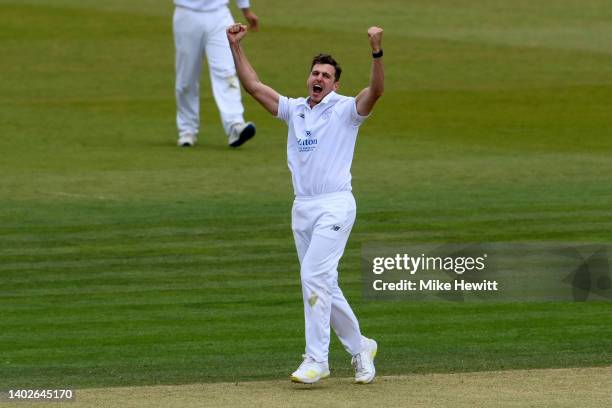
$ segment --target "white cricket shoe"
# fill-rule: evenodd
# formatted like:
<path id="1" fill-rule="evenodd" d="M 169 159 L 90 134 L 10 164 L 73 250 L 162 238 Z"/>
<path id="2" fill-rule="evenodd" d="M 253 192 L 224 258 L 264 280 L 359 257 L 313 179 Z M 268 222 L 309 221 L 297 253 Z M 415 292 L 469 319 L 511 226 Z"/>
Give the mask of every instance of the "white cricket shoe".
<path id="1" fill-rule="evenodd" d="M 377 351 L 377 343 L 372 339 L 367 339 L 367 345 L 365 349 L 352 357 L 352 364 L 355 370 L 355 383 L 363 384 L 367 384 L 373 381 L 375 377 L 375 370 L 374 361 Z"/>
<path id="2" fill-rule="evenodd" d="M 231 127 L 230 132 L 228 138 L 228 145 L 235 148 L 240 146 L 254 136 L 256 132 L 256 126 L 251 122 L 244 123 L 236 123 Z"/>
<path id="3" fill-rule="evenodd" d="M 197 136 L 193 134 L 188 134 L 180 136 L 178 140 L 177 145 L 181 147 L 192 147 L 196 144 L 197 140 Z"/>
<path id="4" fill-rule="evenodd" d="M 329 377 L 330 373 L 329 368 L 327 363 L 318 363 L 314 361 L 311 357 L 304 355 L 304 360 L 301 364 L 296 371 L 291 374 L 291 381 L 298 383 L 311 384 L 316 382 L 322 379 Z"/>

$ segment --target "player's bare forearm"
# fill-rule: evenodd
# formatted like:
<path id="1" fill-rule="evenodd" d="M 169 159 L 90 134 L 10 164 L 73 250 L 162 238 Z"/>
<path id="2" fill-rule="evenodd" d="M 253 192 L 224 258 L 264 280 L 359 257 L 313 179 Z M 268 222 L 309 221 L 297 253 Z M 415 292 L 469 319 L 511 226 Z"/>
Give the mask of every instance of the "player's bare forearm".
<path id="1" fill-rule="evenodd" d="M 357 111 L 360 115 L 365 116 L 369 115 L 378 99 L 384 94 L 384 66 L 382 56 L 377 58 L 372 58 L 371 72 L 370 77 L 369 86 L 362 90 L 356 97 Z M 378 27 L 372 27 L 367 30 L 373 55 L 382 51 L 382 36 L 383 30 Z"/>
<path id="2" fill-rule="evenodd" d="M 258 31 L 259 25 L 259 19 L 257 15 L 252 11 L 248 8 L 243 8 L 245 9 L 241 9 L 243 14 L 249 25 L 249 29 L 253 31 Z"/>
<path id="3" fill-rule="evenodd" d="M 241 39 L 246 35 L 246 26 L 237 23 L 227 28 L 227 34 L 238 77 L 245 90 L 267 110 L 274 115 L 277 115 L 279 99 L 279 94 L 274 90 L 260 81 L 255 71 L 251 65 L 240 43 Z"/>
<path id="4" fill-rule="evenodd" d="M 240 43 L 232 43 L 230 47 L 239 79 L 246 91 L 250 93 L 254 92 L 257 85 L 260 81 L 255 71 L 252 67 L 241 46 Z"/>
<path id="5" fill-rule="evenodd" d="M 372 61 L 371 73 L 369 86 L 363 89 L 356 97 L 357 111 L 361 116 L 366 116 L 370 114 L 373 109 L 376 102 L 384 94 L 384 70 L 382 58 L 377 58 Z"/>

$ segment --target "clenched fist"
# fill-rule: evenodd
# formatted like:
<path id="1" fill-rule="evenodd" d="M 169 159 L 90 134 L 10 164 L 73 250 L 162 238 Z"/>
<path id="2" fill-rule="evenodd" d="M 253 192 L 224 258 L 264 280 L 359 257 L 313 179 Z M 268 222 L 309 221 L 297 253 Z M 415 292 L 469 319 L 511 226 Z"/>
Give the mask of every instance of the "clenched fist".
<path id="1" fill-rule="evenodd" d="M 368 29 L 368 35 L 371 47 L 373 52 L 376 53 L 380 51 L 381 50 L 381 46 L 383 31 L 383 29 L 379 27 L 373 26 Z"/>
<path id="2" fill-rule="evenodd" d="M 247 33 L 247 26 L 240 23 L 235 23 L 228 27 L 226 31 L 228 39 L 231 44 L 238 44 L 241 40 Z"/>

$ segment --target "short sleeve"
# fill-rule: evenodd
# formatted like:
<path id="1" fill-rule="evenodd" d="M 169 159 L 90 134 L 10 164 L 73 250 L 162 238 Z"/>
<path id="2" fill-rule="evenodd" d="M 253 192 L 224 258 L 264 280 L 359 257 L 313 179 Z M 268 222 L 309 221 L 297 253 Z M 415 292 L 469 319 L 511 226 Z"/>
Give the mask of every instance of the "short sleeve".
<path id="1" fill-rule="evenodd" d="M 250 7 L 250 3 L 249 0 L 236 0 L 236 4 L 238 8 L 243 9 L 248 8 Z"/>
<path id="2" fill-rule="evenodd" d="M 350 107 L 350 111 L 351 123 L 356 124 L 354 125 L 359 126 L 371 115 L 364 116 L 360 115 L 357 110 L 356 103 L 356 98 L 351 97 L 349 103 Z"/>
<path id="3" fill-rule="evenodd" d="M 279 96 L 279 101 L 277 117 L 278 118 L 286 122 L 288 122 L 288 121 L 290 117 L 290 110 L 291 106 L 289 98 L 288 98 L 284 96 Z"/>

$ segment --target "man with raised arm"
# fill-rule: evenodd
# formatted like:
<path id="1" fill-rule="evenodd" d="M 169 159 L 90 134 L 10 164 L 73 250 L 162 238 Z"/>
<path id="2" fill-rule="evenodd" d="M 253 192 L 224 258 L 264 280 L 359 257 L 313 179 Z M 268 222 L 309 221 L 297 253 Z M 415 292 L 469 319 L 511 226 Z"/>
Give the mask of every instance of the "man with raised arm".
<path id="1" fill-rule="evenodd" d="M 357 319 L 338 285 L 338 263 L 343 253 L 356 216 L 356 206 L 351 190 L 351 167 L 358 130 L 384 91 L 384 77 L 381 45 L 383 30 L 378 27 L 370 27 L 367 31 L 372 52 L 370 84 L 354 98 L 337 94 L 341 72 L 340 67 L 331 55 L 321 54 L 314 56 L 307 81 L 308 97 L 295 99 L 282 96 L 273 89 L 261 82 L 242 49 L 240 42 L 247 32 L 247 26 L 236 23 L 226 30 L 239 79 L 245 90 L 272 114 L 286 122 L 288 126 L 287 154 L 295 195 L 292 213 L 292 228 L 299 261 L 304 306 L 306 346 L 302 364 L 291 375 L 292 382 L 313 383 L 330 375 L 328 357 L 331 325 L 345 349 L 352 355 L 352 364 L 355 369 L 355 382 L 364 384 L 372 382 L 375 376 L 374 358 L 377 351 L 377 343 L 361 334 Z"/>

